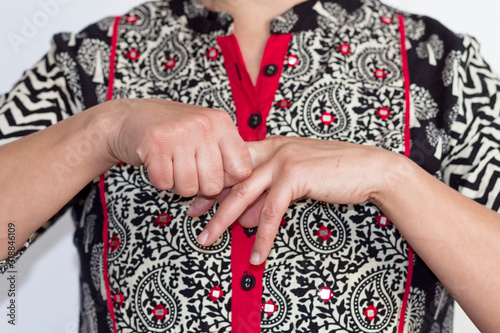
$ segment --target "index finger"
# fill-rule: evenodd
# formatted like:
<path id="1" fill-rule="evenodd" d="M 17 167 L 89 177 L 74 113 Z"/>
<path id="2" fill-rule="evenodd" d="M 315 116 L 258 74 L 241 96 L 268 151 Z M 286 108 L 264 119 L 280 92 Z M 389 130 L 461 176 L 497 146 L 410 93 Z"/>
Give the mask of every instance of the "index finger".
<path id="1" fill-rule="evenodd" d="M 274 243 L 274 241 L 280 227 L 282 219 L 292 200 L 292 194 L 286 182 L 282 181 L 278 183 L 274 183 L 267 196 L 260 213 L 257 232 L 250 260 L 251 264 L 255 265 L 259 265 L 263 263 L 269 255 Z"/>
<path id="2" fill-rule="evenodd" d="M 253 173 L 248 179 L 232 187 L 231 191 L 221 204 L 213 217 L 208 223 L 197 239 L 198 243 L 204 246 L 208 246 L 216 241 L 234 221 L 236 221 L 247 208 L 259 198 L 263 191 L 265 191 L 270 183 L 271 175 L 261 168 Z"/>

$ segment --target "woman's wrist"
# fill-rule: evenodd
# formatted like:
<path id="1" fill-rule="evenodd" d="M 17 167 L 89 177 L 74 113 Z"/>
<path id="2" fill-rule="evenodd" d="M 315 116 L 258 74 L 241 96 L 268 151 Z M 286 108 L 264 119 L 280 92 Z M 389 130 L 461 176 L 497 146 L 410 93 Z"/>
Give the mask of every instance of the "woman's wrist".
<path id="1" fill-rule="evenodd" d="M 108 168 L 120 162 L 120 161 L 115 155 L 112 148 L 118 137 L 121 126 L 125 114 L 123 110 L 129 107 L 125 100 L 113 100 L 98 105 L 86 111 L 88 114 L 87 120 L 83 127 L 84 135 L 93 145 L 97 147 L 96 156 L 99 160 L 100 164 L 105 164 Z"/>
<path id="2" fill-rule="evenodd" d="M 388 210 L 396 204 L 395 199 L 404 195 L 405 189 L 418 175 L 416 168 L 418 168 L 410 159 L 400 154 L 386 151 L 377 158 L 377 168 L 378 172 L 374 173 L 375 184 L 369 195 L 369 201 L 375 204 L 381 210 Z"/>

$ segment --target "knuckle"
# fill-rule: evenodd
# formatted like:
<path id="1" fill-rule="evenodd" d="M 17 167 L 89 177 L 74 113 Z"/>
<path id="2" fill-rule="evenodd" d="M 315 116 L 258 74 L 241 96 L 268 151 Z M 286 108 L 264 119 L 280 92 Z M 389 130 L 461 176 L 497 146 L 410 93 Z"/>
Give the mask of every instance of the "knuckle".
<path id="1" fill-rule="evenodd" d="M 271 135 L 265 139 L 272 142 L 280 142 L 281 139 L 282 141 L 282 136 L 278 135 Z"/>
<path id="2" fill-rule="evenodd" d="M 297 153 L 295 148 L 293 144 L 289 143 L 286 143 L 281 145 L 277 153 L 277 154 L 280 158 L 285 160 L 289 160 L 293 159 L 296 155 Z"/>
<path id="3" fill-rule="evenodd" d="M 193 197 L 194 196 L 198 193 L 198 189 L 192 188 L 181 188 L 177 190 L 176 193 L 182 197 L 187 198 Z"/>
<path id="4" fill-rule="evenodd" d="M 267 141 L 274 145 L 275 147 L 279 147 L 286 143 L 286 137 L 277 135 L 273 135 L 266 138 L 265 142 L 266 141 Z"/>
<path id="5" fill-rule="evenodd" d="M 187 139 L 189 134 L 191 133 L 188 126 L 189 126 L 189 122 L 187 125 L 185 122 L 180 122 L 180 123 L 173 127 L 171 133 L 174 139 L 180 139 L 182 138 Z"/>
<path id="6" fill-rule="evenodd" d="M 147 135 L 145 139 L 145 144 L 149 147 L 155 151 L 161 150 L 167 144 L 168 140 L 168 138 L 165 132 L 161 127 L 157 126 L 156 126 L 149 130 Z"/>
<path id="7" fill-rule="evenodd" d="M 155 186 L 158 190 L 163 191 L 167 191 L 172 189 L 174 184 L 173 183 L 173 182 L 165 180 L 162 180 L 158 181 L 152 181 L 153 186 Z"/>
<path id="8" fill-rule="evenodd" d="M 202 194 L 210 197 L 215 196 L 221 193 L 223 189 L 223 183 L 221 182 L 214 182 L 200 186 L 202 187 Z"/>
<path id="9" fill-rule="evenodd" d="M 278 214 L 277 213 L 277 208 L 275 205 L 271 204 L 267 204 L 263 206 L 261 212 L 261 218 L 268 221 L 276 218 Z"/>
<path id="10" fill-rule="evenodd" d="M 234 136 L 238 135 L 238 137 L 239 137 L 237 128 L 233 120 L 229 114 L 227 112 L 223 111 L 217 110 L 214 117 L 214 123 L 221 131 L 221 133 L 226 133 L 229 135 Z"/>
<path id="11" fill-rule="evenodd" d="M 245 159 L 246 158 L 238 159 L 233 158 L 233 159 L 225 161 L 224 171 L 226 172 L 237 180 L 242 181 L 248 178 L 253 173 L 253 168 L 251 158 Z"/>
<path id="12" fill-rule="evenodd" d="M 295 174 L 299 164 L 297 158 L 297 154 L 295 150 L 291 144 L 287 144 L 282 146 L 276 154 L 276 158 L 278 159 L 280 164 L 280 168 L 283 174 L 288 175 L 293 175 Z"/>
<path id="13" fill-rule="evenodd" d="M 233 124 L 233 122 L 231 118 L 227 112 L 221 110 L 213 109 L 214 113 L 213 114 L 216 119 L 221 122 L 225 123 L 229 123 Z"/>
<path id="14" fill-rule="evenodd" d="M 233 186 L 231 192 L 237 199 L 242 199 L 246 197 L 248 195 L 250 190 L 247 184 L 243 182 L 241 183 L 239 183 Z"/>
<path id="15" fill-rule="evenodd" d="M 239 165 L 234 168 L 235 170 L 235 174 L 234 176 L 241 180 L 247 179 L 252 173 L 253 169 L 251 164 L 247 165 L 248 164 L 242 164 L 244 165 Z"/>
<path id="16" fill-rule="evenodd" d="M 180 177 L 175 183 L 175 185 L 172 190 L 174 193 L 180 196 L 185 198 L 189 198 L 194 196 L 198 194 L 199 190 L 198 183 L 196 182 L 189 181 L 184 178 Z"/>
<path id="17" fill-rule="evenodd" d="M 213 129 L 213 126 L 211 120 L 209 116 L 204 114 L 197 114 L 196 117 L 193 117 L 190 122 L 197 132 L 201 134 L 207 134 L 212 133 Z"/>

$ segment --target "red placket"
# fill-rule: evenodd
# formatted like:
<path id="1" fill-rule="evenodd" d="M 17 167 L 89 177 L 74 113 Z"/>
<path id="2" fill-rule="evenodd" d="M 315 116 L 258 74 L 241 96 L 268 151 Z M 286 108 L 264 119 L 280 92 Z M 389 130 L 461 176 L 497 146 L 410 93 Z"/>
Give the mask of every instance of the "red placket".
<path id="1" fill-rule="evenodd" d="M 271 35 L 266 45 L 256 86 L 254 87 L 243 60 L 237 40 L 234 35 L 219 37 L 217 41 L 224 57 L 225 66 L 230 83 L 236 110 L 238 129 L 241 136 L 245 141 L 257 141 L 265 139 L 267 132 L 266 119 L 273 104 L 291 39 L 291 34 L 284 34 L 280 35 Z M 262 284 L 265 263 L 257 266 L 251 265 L 249 261 L 255 239 L 255 235 L 248 237 L 241 226 L 237 222 L 232 225 L 231 231 L 232 235 L 231 262 L 232 270 L 232 333 L 243 333 L 260 332 L 263 282 Z M 255 279 L 255 286 L 248 291 L 242 288 L 242 279 L 252 275 Z"/>

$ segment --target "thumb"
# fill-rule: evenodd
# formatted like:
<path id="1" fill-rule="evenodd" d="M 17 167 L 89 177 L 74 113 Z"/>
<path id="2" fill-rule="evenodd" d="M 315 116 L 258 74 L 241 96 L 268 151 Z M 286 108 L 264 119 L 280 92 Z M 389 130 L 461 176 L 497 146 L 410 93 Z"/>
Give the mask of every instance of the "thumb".
<path id="1" fill-rule="evenodd" d="M 250 154 L 252 161 L 253 169 L 255 169 L 260 165 L 261 165 L 264 159 L 264 147 L 263 141 L 256 141 L 252 142 L 245 142 L 250 153 Z"/>
<path id="2" fill-rule="evenodd" d="M 232 188 L 225 188 L 221 193 L 214 197 L 209 197 L 202 195 L 197 196 L 194 201 L 188 209 L 187 214 L 192 217 L 198 217 L 207 213 L 212 207 L 216 201 L 220 204 L 226 197 L 230 192 Z"/>
<path id="3" fill-rule="evenodd" d="M 212 197 L 202 196 L 204 195 L 198 195 L 187 211 L 187 215 L 193 217 L 198 217 L 207 213 L 209 209 L 213 206 L 216 201 L 216 199 Z"/>

